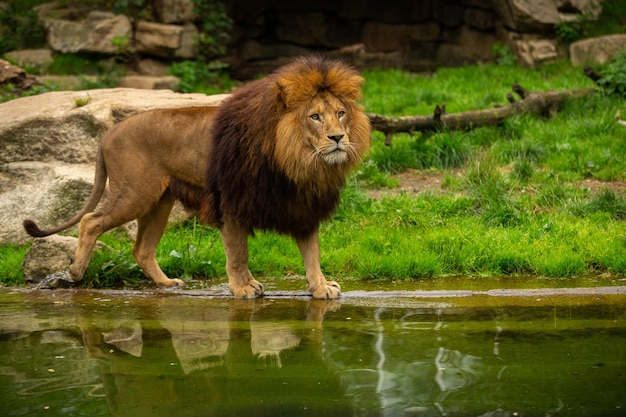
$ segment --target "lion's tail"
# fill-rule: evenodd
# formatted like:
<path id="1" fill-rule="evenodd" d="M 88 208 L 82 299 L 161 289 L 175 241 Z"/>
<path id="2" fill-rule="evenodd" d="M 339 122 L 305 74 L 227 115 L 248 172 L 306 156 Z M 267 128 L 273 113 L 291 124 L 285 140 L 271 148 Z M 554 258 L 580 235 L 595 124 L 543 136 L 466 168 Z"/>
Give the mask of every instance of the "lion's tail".
<path id="1" fill-rule="evenodd" d="M 69 220 L 62 224 L 48 230 L 41 230 L 33 220 L 27 219 L 23 220 L 23 225 L 27 233 L 34 237 L 45 237 L 57 233 L 70 227 L 78 223 L 84 215 L 92 211 L 96 207 L 104 192 L 107 179 L 107 173 L 105 161 L 101 150 L 99 150 L 97 156 L 94 184 L 88 199 L 80 211 Z"/>

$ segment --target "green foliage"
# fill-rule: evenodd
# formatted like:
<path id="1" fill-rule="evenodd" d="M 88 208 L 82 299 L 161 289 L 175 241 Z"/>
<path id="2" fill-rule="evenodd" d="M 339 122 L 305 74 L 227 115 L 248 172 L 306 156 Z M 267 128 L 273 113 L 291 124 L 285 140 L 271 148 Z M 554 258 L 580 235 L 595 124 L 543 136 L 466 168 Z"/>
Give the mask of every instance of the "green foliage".
<path id="1" fill-rule="evenodd" d="M 35 5 L 28 1 L 12 0 L 5 4 L 0 4 L 0 55 L 13 50 L 43 46 L 45 43 L 45 34 L 44 29 L 38 20 L 37 13 L 30 8 Z"/>
<path id="2" fill-rule="evenodd" d="M 602 77 L 597 83 L 601 86 L 604 92 L 608 94 L 615 94 L 623 96 L 626 96 L 626 50 L 622 50 L 617 53 L 613 60 L 608 63 L 599 70 Z"/>
<path id="3" fill-rule="evenodd" d="M 207 227 L 198 222 L 196 218 L 193 218 L 169 228 L 167 236 L 159 246 L 158 257 L 163 260 L 160 265 L 169 277 L 178 277 L 184 280 L 189 280 L 199 277 L 209 278 L 218 275 L 214 262 L 217 258 L 223 266 L 223 251 L 218 231 Z"/>
<path id="4" fill-rule="evenodd" d="M 355 178 L 363 183 L 367 188 L 393 188 L 398 185 L 398 180 L 390 177 L 388 174 L 379 170 L 375 162 L 367 158 L 355 174 Z"/>
<path id="5" fill-rule="evenodd" d="M 58 75 L 75 75 L 82 76 L 81 81 L 80 89 L 112 88 L 118 85 L 121 79 L 126 73 L 125 67 L 115 60 L 101 61 L 103 60 L 94 60 L 90 55 L 82 54 L 56 54 L 47 69 L 49 74 Z"/>
<path id="6" fill-rule="evenodd" d="M 22 269 L 22 265 L 25 255 L 28 250 L 28 246 L 8 245 L 0 246 L 0 286 L 4 285 L 9 286 L 24 286 L 24 281 Z"/>
<path id="7" fill-rule="evenodd" d="M 594 196 L 589 200 L 581 204 L 574 208 L 574 213 L 580 216 L 589 216 L 596 213 L 605 213 L 617 220 L 626 220 L 626 200 L 624 197 L 620 196 L 612 189 L 605 188 L 601 192 Z"/>
<path id="8" fill-rule="evenodd" d="M 201 25 L 199 29 L 200 33 L 197 40 L 200 56 L 208 60 L 225 53 L 226 49 L 226 45 L 233 22 L 227 14 L 225 7 L 221 1 L 217 0 L 194 0 L 194 11 Z"/>
<path id="9" fill-rule="evenodd" d="M 179 82 L 177 90 L 184 93 L 201 92 L 208 94 L 215 94 L 230 90 L 234 84 L 229 76 L 223 71 L 227 66 L 219 61 L 214 61 L 207 63 L 201 58 L 197 60 L 187 60 L 172 64 L 169 69 L 170 74 L 179 78 Z"/>
<path id="10" fill-rule="evenodd" d="M 83 287 L 90 288 L 123 287 L 136 287 L 145 284 L 145 277 L 132 256 L 130 250 L 132 246 L 132 242 L 123 239 L 124 245 L 115 242 L 116 250 L 110 247 L 106 247 L 94 251 L 91 258 L 90 263 L 85 273 L 85 277 L 81 284 Z"/>
<path id="11" fill-rule="evenodd" d="M 584 13 L 578 15 L 572 20 L 567 21 L 563 20 L 555 24 L 555 31 L 558 38 L 567 43 L 570 43 L 586 37 L 594 19 L 594 16 L 590 13 Z"/>
<path id="12" fill-rule="evenodd" d="M 473 148 L 468 136 L 462 132 L 443 132 L 434 136 L 431 143 L 432 155 L 431 161 L 429 165 L 436 168 L 445 169 L 457 168 L 463 165 L 473 153 Z"/>
<path id="13" fill-rule="evenodd" d="M 599 17 L 596 21 L 590 22 L 588 29 L 588 35 L 589 37 L 620 33 L 626 32 L 626 3 L 622 0 L 603 0 L 601 3 L 602 10 Z"/>
<path id="14" fill-rule="evenodd" d="M 134 8 L 140 8 L 145 7 L 151 2 L 147 2 L 144 0 L 114 0 L 111 5 L 114 13 L 129 13 L 129 9 L 130 10 Z"/>
<path id="15" fill-rule="evenodd" d="M 495 57 L 497 66 L 514 66 L 517 62 L 517 58 L 515 54 L 511 51 L 510 47 L 499 42 L 495 42 L 492 48 L 492 55 Z"/>
<path id="16" fill-rule="evenodd" d="M 90 103 L 92 99 L 91 96 L 88 95 L 85 97 L 75 99 L 75 103 L 77 107 L 81 107 L 86 105 Z"/>
<path id="17" fill-rule="evenodd" d="M 230 90 L 233 86 L 233 82 L 225 71 L 228 65 L 214 58 L 226 53 L 226 45 L 232 25 L 232 21 L 226 13 L 224 5 L 219 0 L 194 0 L 194 11 L 200 24 L 198 36 L 195 40 L 199 55 L 196 60 L 188 60 L 172 64 L 169 73 L 179 78 L 178 91 L 185 93 L 198 92 L 209 94 L 215 94 Z"/>
<path id="18" fill-rule="evenodd" d="M 47 86 L 35 86 L 27 90 L 21 90 L 15 87 L 13 84 L 8 83 L 0 86 L 0 103 L 1 103 L 16 99 L 16 98 L 30 96 L 40 94 L 51 91 L 54 89 Z"/>

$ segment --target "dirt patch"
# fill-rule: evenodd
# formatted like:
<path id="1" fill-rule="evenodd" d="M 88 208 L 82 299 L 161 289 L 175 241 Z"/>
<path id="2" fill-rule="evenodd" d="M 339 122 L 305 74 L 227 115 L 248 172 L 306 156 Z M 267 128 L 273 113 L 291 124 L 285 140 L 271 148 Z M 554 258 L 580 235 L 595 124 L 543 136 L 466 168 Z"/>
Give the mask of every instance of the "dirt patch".
<path id="1" fill-rule="evenodd" d="M 445 185 L 445 179 L 446 175 L 450 175 L 454 177 L 460 177 L 462 173 L 461 169 L 446 172 L 425 170 L 410 169 L 406 171 L 392 176 L 394 178 L 398 180 L 398 186 L 391 189 L 375 189 L 366 191 L 369 197 L 375 199 L 403 194 L 410 196 L 416 196 L 426 192 L 434 194 L 444 194 L 451 191 Z M 615 181 L 604 181 L 593 179 L 585 179 L 571 184 L 579 188 L 585 188 L 589 190 L 590 195 L 596 195 L 608 189 L 613 191 L 617 194 L 626 194 L 626 181 L 619 180 Z"/>
<path id="2" fill-rule="evenodd" d="M 576 186 L 583 188 L 587 188 L 591 195 L 596 195 L 607 189 L 615 192 L 616 193 L 626 193 L 626 181 L 603 181 L 592 179 L 586 179 L 581 181 L 574 184 Z"/>
<path id="3" fill-rule="evenodd" d="M 440 194 L 447 192 L 447 190 L 444 186 L 444 180 L 447 173 L 437 171 L 410 169 L 392 177 L 398 180 L 398 186 L 391 189 L 382 189 L 368 190 L 368 197 L 376 199 L 403 194 L 410 196 L 416 196 L 425 192 Z M 452 171 L 449 175 L 458 175 L 458 172 Z"/>

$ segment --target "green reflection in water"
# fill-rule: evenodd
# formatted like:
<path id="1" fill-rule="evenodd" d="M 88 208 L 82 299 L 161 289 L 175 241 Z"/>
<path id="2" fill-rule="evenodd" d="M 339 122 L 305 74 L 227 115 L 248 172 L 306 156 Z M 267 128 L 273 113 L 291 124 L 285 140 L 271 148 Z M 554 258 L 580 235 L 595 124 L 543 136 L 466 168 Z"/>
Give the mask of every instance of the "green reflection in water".
<path id="1" fill-rule="evenodd" d="M 530 297 L 477 297 L 429 299 L 376 300 L 354 297 L 332 302 L 279 298 L 247 301 L 145 292 L 58 291 L 7 291 L 0 293 L 0 414 L 6 416 L 37 415 L 72 416 L 222 416 L 229 415 L 280 416 L 381 416 L 480 416 L 617 416 L 626 414 L 626 295 Z"/>

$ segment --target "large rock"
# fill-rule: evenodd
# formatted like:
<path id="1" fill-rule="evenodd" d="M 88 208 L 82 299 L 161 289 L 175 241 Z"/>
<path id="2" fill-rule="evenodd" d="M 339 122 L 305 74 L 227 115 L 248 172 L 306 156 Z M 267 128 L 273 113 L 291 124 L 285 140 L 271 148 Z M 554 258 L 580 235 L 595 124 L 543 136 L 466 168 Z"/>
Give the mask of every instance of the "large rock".
<path id="1" fill-rule="evenodd" d="M 10 62 L 0 59 L 0 86 L 12 84 L 19 89 L 26 90 L 34 86 L 39 84 L 36 78 L 28 74 L 21 68 L 11 64 Z"/>
<path id="2" fill-rule="evenodd" d="M 159 22 L 168 24 L 173 23 L 181 23 L 192 22 L 194 19 L 194 2 L 191 0 L 154 0 L 154 6 L 156 17 Z"/>
<path id="3" fill-rule="evenodd" d="M 25 255 L 22 265 L 22 269 L 25 283 L 38 288 L 64 288 L 76 285 L 76 283 L 70 278 L 69 267 L 78 242 L 77 238 L 69 236 L 54 235 L 46 238 L 40 238 L 34 239 L 33 243 Z M 95 250 L 99 251 L 104 249 L 111 251 L 113 250 L 101 242 L 96 242 Z"/>
<path id="4" fill-rule="evenodd" d="M 28 241 L 27 234 L 23 231 L 21 223 L 24 218 L 33 218 L 42 225 L 49 226 L 59 224 L 69 219 L 81 208 L 90 192 L 93 183 L 94 171 L 94 164 L 67 164 L 59 162 L 44 162 L 29 161 L 4 164 L 0 166 L 0 244 L 15 243 L 23 243 Z M 69 231 L 76 232 L 76 228 Z"/>
<path id="5" fill-rule="evenodd" d="M 60 19 L 51 19 L 45 20 L 44 25 L 48 34 L 47 42 L 53 50 L 64 53 L 88 52 L 93 53 L 114 54 L 120 51 L 121 46 L 119 42 L 132 39 L 133 35 L 131 22 L 128 17 L 106 12 L 92 11 L 85 21 L 78 22 Z"/>
<path id="6" fill-rule="evenodd" d="M 31 247 L 25 256 L 22 267 L 25 283 L 35 286 L 49 277 L 58 276 L 62 276 L 66 273 L 71 262 L 71 258 L 77 245 L 77 239 L 72 237 L 64 236 L 52 236 L 45 239 L 35 239 Z"/>
<path id="7" fill-rule="evenodd" d="M 408 50 L 412 44 L 418 43 L 435 41 L 439 37 L 441 32 L 439 26 L 434 22 L 410 25 L 390 24 L 372 22 L 366 24 L 363 31 L 363 42 L 367 51 L 372 52 L 380 52 L 403 51 Z"/>
<path id="8" fill-rule="evenodd" d="M 135 75 L 129 75 L 122 78 L 118 87 L 144 89 L 174 89 L 178 85 L 180 81 L 177 77 L 165 75 L 166 76 L 157 76 Z"/>
<path id="9" fill-rule="evenodd" d="M 0 104 L 0 244 L 23 243 L 30 239 L 21 226 L 22 219 L 29 217 L 39 221 L 42 227 L 49 227 L 69 218 L 82 206 L 93 182 L 95 156 L 100 138 L 104 131 L 114 124 L 133 114 L 152 109 L 218 105 L 228 95 L 181 94 L 166 90 L 142 90 L 118 88 L 101 90 L 54 92 L 19 99 Z"/>
<path id="10" fill-rule="evenodd" d="M 492 2 L 494 8 L 501 19 L 505 27 L 520 32 L 540 33 L 552 31 L 555 24 L 565 20 L 569 20 L 580 14 L 587 13 L 591 13 L 596 16 L 600 12 L 599 0 L 575 0 L 571 1 L 555 0 L 517 0 L 499 1 L 497 0 Z"/>
<path id="11" fill-rule="evenodd" d="M 142 21 L 138 23 L 135 33 L 135 45 L 138 52 L 151 55 L 168 58 L 174 58 L 189 59 L 194 58 L 197 54 L 197 50 L 194 39 L 199 35 L 198 28 L 192 23 L 187 23 L 183 25 L 173 25 Z"/>
<path id="12" fill-rule="evenodd" d="M 580 66 L 587 64 L 603 64 L 613 59 L 618 51 L 622 50 L 626 50 L 626 34 L 611 35 L 587 39 L 575 42 L 570 45 L 570 59 L 573 65 Z"/>
<path id="13" fill-rule="evenodd" d="M 23 50 L 10 51 L 4 54 L 4 57 L 11 62 L 13 62 L 21 66 L 28 66 L 42 68 L 46 68 L 53 61 L 51 49 L 27 49 Z"/>
<path id="14" fill-rule="evenodd" d="M 531 67 L 554 60 L 559 57 L 557 44 L 555 40 L 551 39 L 522 39 L 515 42 L 517 52 L 522 64 Z"/>

